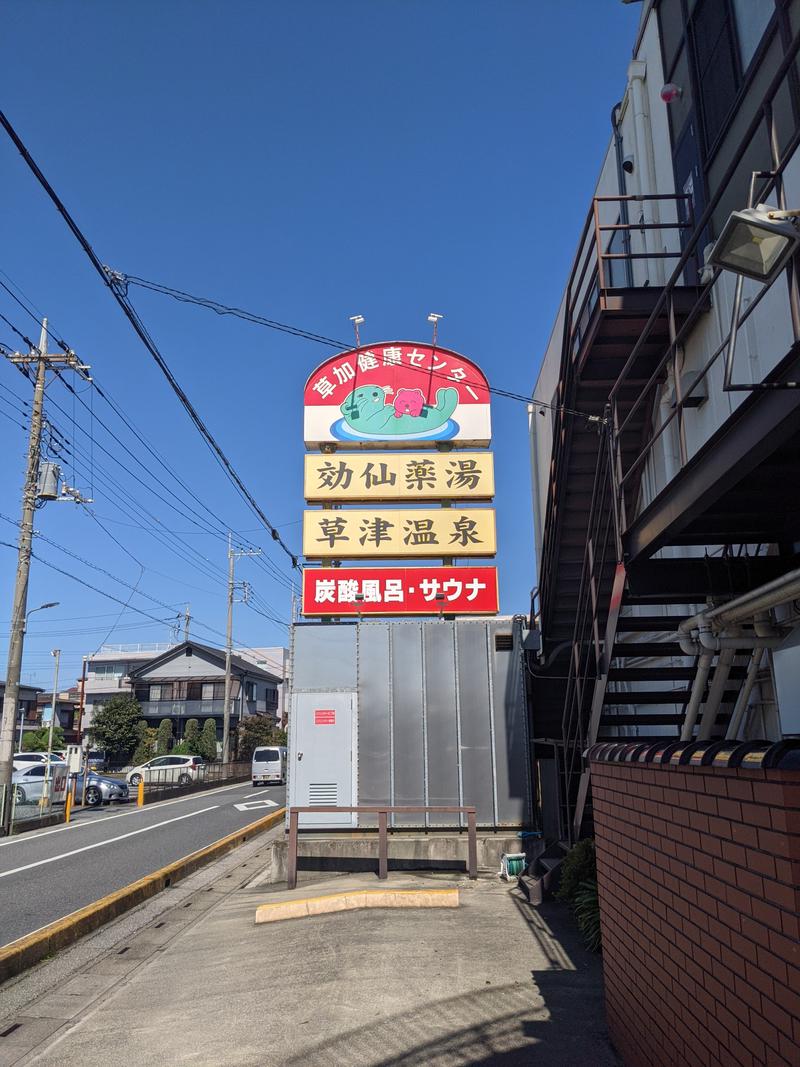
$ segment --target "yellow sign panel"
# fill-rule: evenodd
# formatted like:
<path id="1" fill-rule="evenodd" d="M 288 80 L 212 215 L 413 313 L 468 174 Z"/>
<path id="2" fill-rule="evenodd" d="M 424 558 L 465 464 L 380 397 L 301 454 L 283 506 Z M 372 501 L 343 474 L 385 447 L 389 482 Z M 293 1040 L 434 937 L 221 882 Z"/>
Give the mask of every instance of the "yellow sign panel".
<path id="1" fill-rule="evenodd" d="M 372 457 L 362 454 L 321 454 L 305 455 L 304 498 L 310 502 L 358 501 L 433 500 L 443 499 L 466 500 L 491 500 L 494 495 L 494 471 L 492 454 L 487 452 L 431 453 L 426 454 L 400 453 L 385 453 Z"/>
<path id="2" fill-rule="evenodd" d="M 495 509 L 443 509 L 393 509 L 305 511 L 303 525 L 303 552 L 307 559 L 347 559 L 354 558 L 387 559 L 451 557 L 490 557 L 496 553 Z"/>

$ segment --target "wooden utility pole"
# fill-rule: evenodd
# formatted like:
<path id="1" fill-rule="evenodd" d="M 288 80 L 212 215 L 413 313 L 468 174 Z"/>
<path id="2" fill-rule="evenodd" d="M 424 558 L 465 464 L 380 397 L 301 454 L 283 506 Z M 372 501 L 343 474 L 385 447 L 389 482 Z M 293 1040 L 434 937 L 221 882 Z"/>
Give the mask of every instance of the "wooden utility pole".
<path id="1" fill-rule="evenodd" d="M 30 424 L 26 473 L 22 498 L 22 510 L 18 548 L 18 559 L 11 617 L 11 628 L 2 715 L 0 722 L 0 804 L 2 808 L 0 834 L 8 836 L 11 826 L 14 731 L 18 704 L 27 607 L 27 598 L 33 535 L 33 521 L 38 489 L 46 373 L 48 366 L 57 369 L 66 367 L 84 373 L 89 368 L 79 362 L 74 352 L 51 354 L 47 352 L 47 319 L 43 321 L 39 347 L 26 354 L 15 353 L 8 357 L 10 362 L 21 366 L 35 365 L 36 371 Z"/>

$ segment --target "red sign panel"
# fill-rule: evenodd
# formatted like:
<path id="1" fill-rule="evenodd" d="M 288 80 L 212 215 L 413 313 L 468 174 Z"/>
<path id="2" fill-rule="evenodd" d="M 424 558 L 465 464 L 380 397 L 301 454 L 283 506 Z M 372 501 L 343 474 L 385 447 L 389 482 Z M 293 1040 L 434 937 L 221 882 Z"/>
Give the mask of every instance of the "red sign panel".
<path id="1" fill-rule="evenodd" d="M 378 447 L 386 443 L 401 448 L 415 442 L 452 441 L 484 445 L 491 439 L 489 386 L 483 372 L 470 360 L 450 350 L 422 343 L 383 342 L 332 356 L 309 376 L 304 391 L 304 436 L 307 447 L 314 448 L 329 442 L 347 443 L 352 447 Z"/>
<path id="2" fill-rule="evenodd" d="M 317 709 L 314 713 L 314 725 L 335 725 L 336 717 L 335 709 Z"/>
<path id="3" fill-rule="evenodd" d="M 499 608 L 496 567 L 460 566 L 431 568 L 412 567 L 306 569 L 303 573 L 302 613 L 310 616 L 379 615 L 497 614 Z"/>

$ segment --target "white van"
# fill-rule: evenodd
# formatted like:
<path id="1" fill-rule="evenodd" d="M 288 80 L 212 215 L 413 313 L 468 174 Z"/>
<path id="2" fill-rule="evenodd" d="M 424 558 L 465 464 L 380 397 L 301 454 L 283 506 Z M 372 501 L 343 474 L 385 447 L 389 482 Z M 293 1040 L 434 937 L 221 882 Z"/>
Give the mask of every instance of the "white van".
<path id="1" fill-rule="evenodd" d="M 275 783 L 281 784 L 285 782 L 286 774 L 287 748 L 282 746 L 261 746 L 254 750 L 252 760 L 252 785 Z"/>

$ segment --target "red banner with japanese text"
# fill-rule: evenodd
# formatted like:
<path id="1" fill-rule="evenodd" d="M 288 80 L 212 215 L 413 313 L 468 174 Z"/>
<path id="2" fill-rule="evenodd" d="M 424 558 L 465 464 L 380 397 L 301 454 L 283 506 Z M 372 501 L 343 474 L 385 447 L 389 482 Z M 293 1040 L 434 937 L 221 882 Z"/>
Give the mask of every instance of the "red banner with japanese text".
<path id="1" fill-rule="evenodd" d="M 497 572 L 495 567 L 470 566 L 446 567 L 401 567 L 304 569 L 303 575 L 302 613 L 307 616 L 386 615 L 496 614 L 499 610 Z"/>

